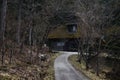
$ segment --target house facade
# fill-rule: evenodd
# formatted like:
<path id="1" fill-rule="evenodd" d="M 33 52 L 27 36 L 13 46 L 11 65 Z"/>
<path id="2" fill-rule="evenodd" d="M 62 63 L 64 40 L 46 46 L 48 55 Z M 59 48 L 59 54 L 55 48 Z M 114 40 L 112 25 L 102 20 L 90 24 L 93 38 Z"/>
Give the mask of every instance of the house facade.
<path id="1" fill-rule="evenodd" d="M 58 51 L 77 51 L 78 41 L 78 40 L 80 37 L 80 28 L 76 25 L 78 24 L 72 23 L 74 24 L 70 24 L 62 25 L 56 28 L 49 33 L 48 38 L 48 43 L 47 43 L 49 47 L 53 50 Z"/>

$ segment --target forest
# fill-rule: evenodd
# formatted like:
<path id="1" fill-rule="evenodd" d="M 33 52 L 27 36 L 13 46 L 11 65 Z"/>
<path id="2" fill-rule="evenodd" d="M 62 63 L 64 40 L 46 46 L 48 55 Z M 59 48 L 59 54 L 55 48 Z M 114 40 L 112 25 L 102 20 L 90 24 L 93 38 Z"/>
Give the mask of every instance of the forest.
<path id="1" fill-rule="evenodd" d="M 91 62 L 91 61 L 95 60 L 96 61 L 94 65 L 95 67 L 96 65 L 96 73 L 99 77 L 100 67 L 100 63 L 104 63 L 101 61 L 100 56 L 104 56 L 107 61 L 108 59 L 108 63 L 112 63 L 112 68 L 111 72 L 105 74 L 110 77 L 112 76 L 111 80 L 120 80 L 120 78 L 116 78 L 116 75 L 120 77 L 120 0 L 66 0 L 0 0 L 0 54 L 0 78 L 2 79 L 3 75 L 2 74 L 6 72 L 11 70 L 11 74 L 14 73 L 14 70 L 18 70 L 23 69 L 24 71 L 25 67 L 21 68 L 21 66 L 34 66 L 34 68 L 37 68 L 33 65 L 40 65 L 36 67 L 38 67 L 42 64 L 39 62 L 39 58 L 38 56 L 42 49 L 43 44 L 47 43 L 47 39 L 49 32 L 62 25 L 66 24 L 67 22 L 71 22 L 73 18 L 71 16 L 75 15 L 74 19 L 76 20 L 78 26 L 80 26 L 80 38 L 78 38 L 78 58 L 78 62 L 84 61 L 86 65 L 86 70 L 89 70 Z M 24 75 L 18 77 L 22 77 L 23 78 L 17 79 L 13 79 L 16 80 L 28 80 L 30 75 L 26 75 L 26 77 L 22 76 L 29 73 L 26 72 L 22 73 Z M 30 80 L 43 80 L 43 76 L 41 79 L 41 77 L 32 76 L 32 77 L 37 77 Z M 40 74 L 36 72 L 33 74 L 28 71 L 31 75 Z M 49 56 L 53 56 L 52 52 L 49 52 Z M 17 76 L 17 77 L 21 74 L 20 73 Z"/>

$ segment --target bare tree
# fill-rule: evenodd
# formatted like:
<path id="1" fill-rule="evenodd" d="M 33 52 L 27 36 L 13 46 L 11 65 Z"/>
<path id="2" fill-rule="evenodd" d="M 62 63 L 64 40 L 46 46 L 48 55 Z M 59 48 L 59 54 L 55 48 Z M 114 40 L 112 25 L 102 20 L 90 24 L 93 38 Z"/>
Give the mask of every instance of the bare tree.
<path id="1" fill-rule="evenodd" d="M 2 58 L 2 64 L 4 64 L 4 60 L 5 50 L 5 32 L 6 22 L 6 18 L 7 4 L 7 0 L 3 0 L 2 3 L 1 17 L 1 29 L 0 34 L 1 32 L 0 37 L 1 35 L 1 40 L 2 44 L 1 42 L 2 47 L 1 50 L 2 56 L 1 60 Z"/>
<path id="2" fill-rule="evenodd" d="M 18 23 L 17 30 L 16 39 L 19 46 L 20 44 L 20 38 L 21 26 L 21 16 L 22 12 L 21 14 L 22 8 L 22 0 L 19 0 L 18 3 L 19 3 L 18 8 Z"/>
<path id="3" fill-rule="evenodd" d="M 100 52 L 101 50 L 101 40 L 103 40 L 104 36 L 104 29 L 108 26 L 110 25 L 111 21 L 115 20 L 114 19 L 114 14 L 113 14 L 116 9 L 116 7 L 112 8 L 109 3 L 112 3 L 112 1 L 108 1 L 107 3 L 102 3 L 98 0 L 92 0 L 94 1 L 86 0 L 78 0 L 78 12 L 77 10 L 76 14 L 80 19 L 82 21 L 82 25 L 81 23 L 79 24 L 81 27 L 81 36 L 82 46 L 80 43 L 81 47 L 81 55 L 83 55 L 83 53 L 86 53 L 87 57 L 86 58 L 86 68 L 88 68 L 88 61 L 89 57 L 88 56 L 90 55 L 89 51 L 90 47 L 94 47 L 94 50 L 96 46 L 97 53 L 95 53 L 96 56 L 97 54 L 97 58 Z M 98 76 L 100 74 L 98 74 L 99 72 L 98 70 L 100 69 L 98 68 L 99 66 L 98 58 L 97 59 L 96 62 L 96 72 Z M 96 44 L 96 39 L 98 39 L 97 43 Z M 97 46 L 94 45 L 98 44 L 97 45 Z M 86 44 L 83 44 L 84 43 Z"/>

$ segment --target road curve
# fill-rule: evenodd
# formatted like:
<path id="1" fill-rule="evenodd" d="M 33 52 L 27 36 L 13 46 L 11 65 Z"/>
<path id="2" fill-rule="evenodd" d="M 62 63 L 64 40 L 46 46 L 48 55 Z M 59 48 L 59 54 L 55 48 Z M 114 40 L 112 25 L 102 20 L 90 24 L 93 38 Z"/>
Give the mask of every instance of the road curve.
<path id="1" fill-rule="evenodd" d="M 81 73 L 75 70 L 72 66 L 68 61 L 68 57 L 71 55 L 76 54 L 75 52 L 63 52 L 61 53 L 65 53 L 56 58 L 54 65 L 55 71 L 55 80 L 90 80 L 88 78 Z"/>

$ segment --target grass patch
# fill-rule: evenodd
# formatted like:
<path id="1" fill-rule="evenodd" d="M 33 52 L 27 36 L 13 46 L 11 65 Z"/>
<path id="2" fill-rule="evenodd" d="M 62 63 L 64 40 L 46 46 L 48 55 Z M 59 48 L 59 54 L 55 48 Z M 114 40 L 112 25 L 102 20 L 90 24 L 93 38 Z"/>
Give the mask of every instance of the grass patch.
<path id="1" fill-rule="evenodd" d="M 69 57 L 69 60 L 70 62 L 75 68 L 76 69 L 79 71 L 80 71 L 91 79 L 94 80 L 109 80 L 107 79 L 106 79 L 96 76 L 95 71 L 91 69 L 87 70 L 85 68 L 85 62 L 83 60 L 80 65 L 79 61 L 78 63 L 77 61 L 76 58 L 77 60 L 77 55 L 73 55 Z"/>
<path id="2" fill-rule="evenodd" d="M 19 60 L 16 59 L 16 64 L 7 65 L 3 66 L 0 66 L 0 80 L 54 80 L 54 60 L 57 59 L 55 58 L 61 54 L 55 53 L 51 53 L 50 58 L 49 56 L 49 61 L 41 62 L 39 63 L 41 64 L 29 64 L 25 62 L 23 62 Z"/>
<path id="3" fill-rule="evenodd" d="M 44 80 L 55 80 L 54 71 L 54 61 L 60 54 L 61 53 L 56 53 L 52 55 L 50 59 L 49 64 L 50 64 L 48 70 L 47 68 L 47 73 L 48 73 L 46 77 L 45 76 Z"/>
<path id="4" fill-rule="evenodd" d="M 0 66 L 0 71 L 2 71 L 7 72 L 8 70 L 7 66 Z"/>
<path id="5" fill-rule="evenodd" d="M 1 76 L 0 74 L 0 80 L 10 80 L 12 79 L 8 76 Z"/>

